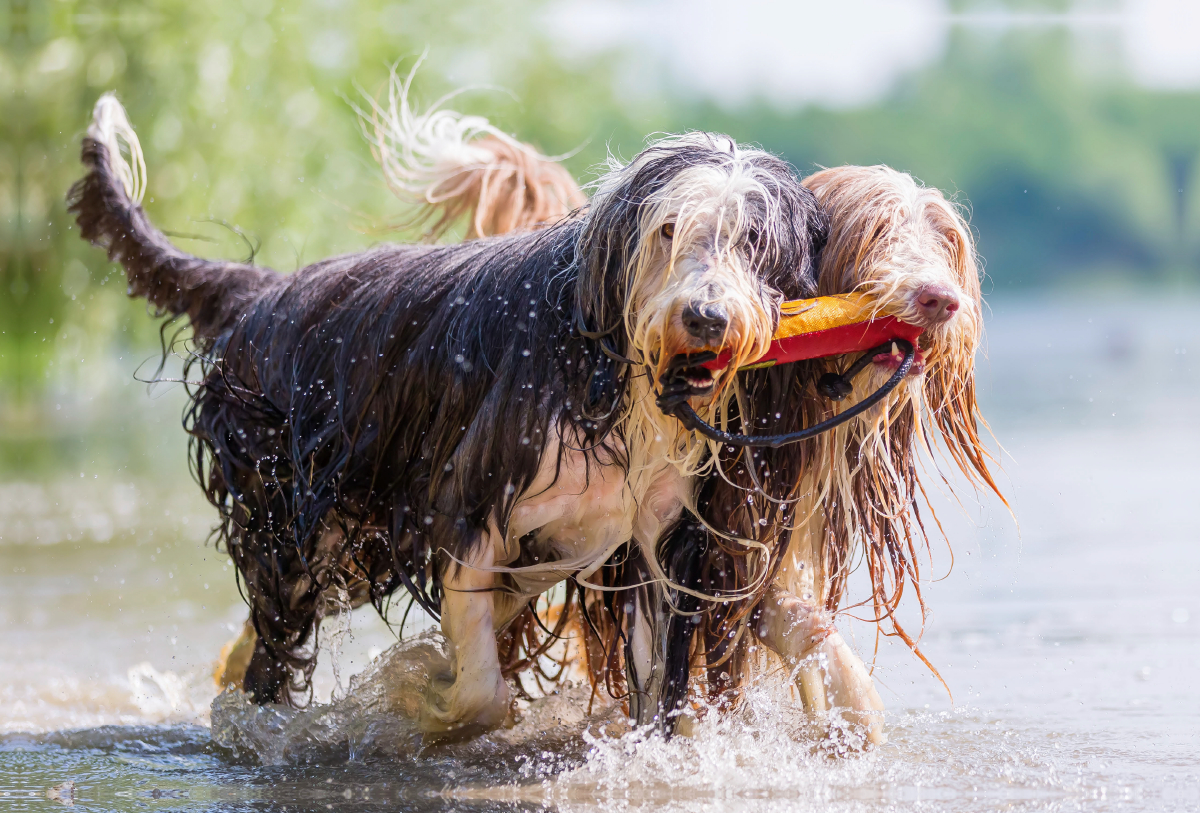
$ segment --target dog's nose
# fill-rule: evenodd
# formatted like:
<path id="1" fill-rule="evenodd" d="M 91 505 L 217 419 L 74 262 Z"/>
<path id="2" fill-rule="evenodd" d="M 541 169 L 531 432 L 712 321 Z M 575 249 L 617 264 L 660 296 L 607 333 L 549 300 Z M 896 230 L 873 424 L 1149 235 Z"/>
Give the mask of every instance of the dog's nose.
<path id="1" fill-rule="evenodd" d="M 681 315 L 681 319 L 684 327 L 690 335 L 709 344 L 720 345 L 728 326 L 728 314 L 724 306 L 717 302 L 693 302 L 686 305 Z"/>
<path id="2" fill-rule="evenodd" d="M 946 285 L 927 285 L 918 290 L 916 296 L 917 307 L 926 320 L 932 323 L 943 323 L 952 319 L 959 307 L 959 298 L 955 291 Z"/>

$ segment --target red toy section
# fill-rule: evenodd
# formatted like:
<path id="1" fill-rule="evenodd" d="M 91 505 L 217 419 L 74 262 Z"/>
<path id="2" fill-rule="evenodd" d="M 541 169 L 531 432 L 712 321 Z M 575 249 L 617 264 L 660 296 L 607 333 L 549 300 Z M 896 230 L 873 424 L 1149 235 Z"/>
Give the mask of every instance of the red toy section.
<path id="1" fill-rule="evenodd" d="M 766 354 L 743 368 L 767 366 L 821 357 L 865 351 L 895 339 L 903 339 L 914 343 L 924 329 L 888 315 L 875 316 L 877 309 L 874 300 L 860 293 L 789 302 L 783 304 L 783 315 L 775 338 Z M 713 370 L 725 368 L 731 355 L 725 351 L 715 359 L 701 366 Z"/>

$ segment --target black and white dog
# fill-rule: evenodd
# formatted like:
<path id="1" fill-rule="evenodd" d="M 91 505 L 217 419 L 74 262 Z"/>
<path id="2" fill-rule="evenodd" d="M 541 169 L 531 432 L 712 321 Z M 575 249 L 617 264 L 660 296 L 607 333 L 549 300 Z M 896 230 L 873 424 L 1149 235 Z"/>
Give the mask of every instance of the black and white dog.
<path id="1" fill-rule="evenodd" d="M 707 443 L 658 410 L 652 385 L 679 355 L 727 349 L 734 359 L 721 376 L 696 368 L 690 376 L 697 411 L 714 421 L 728 403 L 733 370 L 764 352 L 773 336 L 780 300 L 814 295 L 813 251 L 825 228 L 814 198 L 784 161 L 721 136 L 699 133 L 661 138 L 626 165 L 612 164 L 581 214 L 544 229 L 448 246 L 390 245 L 314 264 L 288 276 L 248 265 L 202 260 L 177 250 L 152 226 L 138 202 L 144 180 L 137 140 L 114 97 L 100 99 L 81 154 L 88 171 L 69 194 L 83 236 L 125 266 L 131 293 L 191 322 L 200 374 L 185 421 L 193 440 L 193 466 L 221 518 L 220 535 L 240 573 L 258 640 L 243 685 L 258 702 L 301 700 L 309 687 L 318 626 L 332 595 L 366 596 L 379 608 L 401 586 L 441 619 L 453 664 L 429 689 L 420 723 L 430 735 L 464 735 L 500 724 L 510 708 L 496 638 L 533 598 L 566 578 L 586 582 L 617 549 L 632 539 L 651 578 L 665 579 L 657 543 L 695 501 L 695 477 L 712 460 Z M 634 645 L 634 657 L 653 658 L 653 647 Z M 653 666 L 635 663 L 630 670 L 649 675 Z"/>

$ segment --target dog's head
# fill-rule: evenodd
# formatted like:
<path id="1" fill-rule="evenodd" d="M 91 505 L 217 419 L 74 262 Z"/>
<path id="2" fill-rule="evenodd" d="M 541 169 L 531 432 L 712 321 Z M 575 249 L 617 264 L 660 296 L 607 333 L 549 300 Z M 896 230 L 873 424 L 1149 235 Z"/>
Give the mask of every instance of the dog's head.
<path id="1" fill-rule="evenodd" d="M 762 151 L 740 148 L 728 137 L 695 133 L 658 140 L 626 165 L 613 164 L 597 183 L 581 238 L 581 273 L 578 306 L 585 321 L 595 328 L 620 333 L 622 352 L 650 369 L 655 381 L 681 355 L 724 350 L 732 353 L 732 363 L 716 378 L 703 368 L 691 367 L 687 375 L 695 396 L 710 401 L 724 389 L 739 364 L 762 355 L 772 340 L 782 299 L 809 295 L 816 289 L 812 255 L 824 236 L 825 222 L 811 193 L 803 187 L 787 163 Z"/>
<path id="2" fill-rule="evenodd" d="M 884 312 L 925 328 L 910 375 L 942 389 L 960 384 L 973 376 L 974 358 L 982 332 L 980 282 L 971 233 L 956 207 L 940 191 L 922 186 L 910 176 L 882 166 L 834 168 L 817 173 L 806 180 L 830 216 L 830 236 L 821 258 L 819 287 L 822 294 L 862 291 L 877 297 Z M 894 355 L 882 354 L 875 359 L 874 383 L 882 383 L 899 364 Z"/>

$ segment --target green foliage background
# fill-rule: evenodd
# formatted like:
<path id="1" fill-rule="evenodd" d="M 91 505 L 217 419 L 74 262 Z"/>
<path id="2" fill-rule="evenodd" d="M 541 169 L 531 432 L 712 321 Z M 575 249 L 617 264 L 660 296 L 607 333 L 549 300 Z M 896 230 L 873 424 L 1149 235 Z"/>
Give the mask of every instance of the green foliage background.
<path id="1" fill-rule="evenodd" d="M 783 154 L 805 173 L 818 165 L 886 162 L 958 195 L 970 207 L 993 290 L 1191 285 L 1197 274 L 1195 158 L 1200 147 L 1200 94 L 1146 92 L 1116 74 L 1082 71 L 1063 30 L 978 35 L 956 28 L 942 60 L 903 79 L 883 101 L 857 110 L 779 109 L 752 97 L 729 110 L 655 77 L 630 76 L 628 55 L 617 52 L 565 59 L 540 22 L 545 3 L 531 0 L 492 4 L 457 0 L 341 3 L 258 0 L 79 2 L 72 0 L 8 0 L 0 16 L 0 438 L 41 431 L 54 424 L 50 401 L 104 402 L 112 381 L 157 347 L 158 324 L 124 296 L 124 282 L 99 252 L 80 243 L 64 211 L 63 195 L 79 173 L 76 151 L 92 105 L 102 90 L 116 89 L 142 138 L 151 179 L 146 208 L 187 250 L 210 256 L 247 257 L 282 270 L 406 234 L 387 231 L 406 211 L 384 188 L 347 100 L 381 90 L 393 62 L 405 69 L 424 51 L 429 56 L 415 83 L 416 98 L 427 101 L 459 86 L 488 84 L 504 90 L 473 90 L 456 101 L 456 108 L 482 114 L 550 154 L 570 153 L 566 165 L 582 179 L 609 149 L 629 157 L 650 132 L 715 129 Z M 73 413 L 95 421 L 96 409 Z"/>

